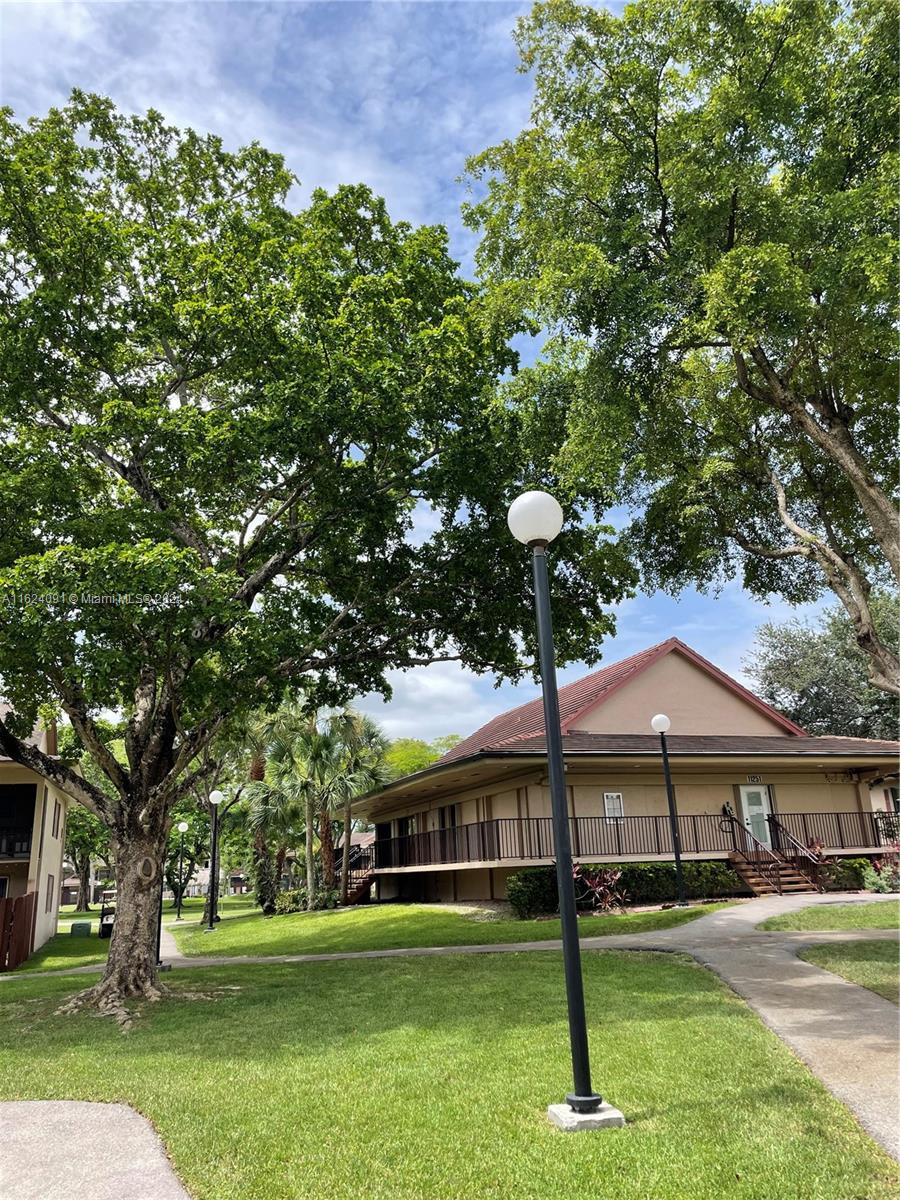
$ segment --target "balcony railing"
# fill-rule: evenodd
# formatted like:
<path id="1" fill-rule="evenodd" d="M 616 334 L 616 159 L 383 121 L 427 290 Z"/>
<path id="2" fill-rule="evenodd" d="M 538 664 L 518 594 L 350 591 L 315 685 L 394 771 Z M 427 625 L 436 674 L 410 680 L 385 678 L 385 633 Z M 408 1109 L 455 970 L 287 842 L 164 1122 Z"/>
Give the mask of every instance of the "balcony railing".
<path id="1" fill-rule="evenodd" d="M 824 850 L 860 848 L 879 848 L 900 839 L 900 814 L 884 812 L 851 812 L 836 813 L 811 813 L 779 814 L 778 821 L 799 841 L 806 847 L 820 842 Z"/>
<path id="2" fill-rule="evenodd" d="M 29 828 L 13 829 L 0 828 L 0 860 L 21 859 L 29 859 L 31 851 L 31 840 L 32 830 Z"/>
<path id="3" fill-rule="evenodd" d="M 375 841 L 375 869 L 390 869 L 458 863 L 553 859 L 555 851 L 551 817 L 496 819 Z M 668 815 L 613 818 L 599 817 L 569 818 L 573 857 L 583 861 L 639 857 L 672 856 L 673 850 Z M 853 848 L 879 849 L 900 837 L 900 817 L 890 813 L 842 813 L 781 814 L 778 819 L 804 845 L 821 840 L 826 851 Z M 731 852 L 734 848 L 732 835 L 721 827 L 721 816 L 708 814 L 678 816 L 682 854 Z"/>

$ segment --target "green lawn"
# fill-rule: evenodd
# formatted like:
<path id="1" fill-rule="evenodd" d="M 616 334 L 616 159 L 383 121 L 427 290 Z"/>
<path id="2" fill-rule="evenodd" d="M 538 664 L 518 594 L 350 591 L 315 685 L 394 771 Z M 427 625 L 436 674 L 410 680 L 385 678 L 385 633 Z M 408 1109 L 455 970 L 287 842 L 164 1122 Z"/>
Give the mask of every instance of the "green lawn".
<path id="1" fill-rule="evenodd" d="M 0 1097 L 12 1099 L 74 1098 L 128 1102 L 152 1119 L 190 1193 L 199 1200 L 407 1200 L 575 1200 L 600 1196 L 632 1200 L 891 1200 L 900 1184 L 895 1165 L 869 1140 L 849 1114 L 735 996 L 711 974 L 682 956 L 588 952 L 584 968 L 596 1085 L 627 1114 L 626 1129 L 569 1137 L 546 1124 L 545 1105 L 560 1100 L 571 1083 L 560 955 L 540 953 L 218 968 L 170 975 L 174 998 L 142 1007 L 129 1034 L 91 1013 L 62 1018 L 53 1011 L 76 983 L 68 978 L 13 978 L 0 985 Z"/>
<path id="2" fill-rule="evenodd" d="M 258 912 L 223 921 L 212 936 L 203 932 L 200 922 L 171 929 L 185 955 L 270 955 L 343 952 L 365 950 L 551 940 L 560 937 L 559 920 L 519 920 L 511 918 L 480 918 L 437 906 L 393 904 L 360 906 L 347 909 L 294 914 L 265 918 Z M 580 918 L 579 927 L 582 937 L 644 932 L 677 926 L 724 906 L 718 903 L 683 909 L 658 910 L 620 915 Z"/>
<path id="3" fill-rule="evenodd" d="M 873 940 L 858 942 L 844 942 L 806 948 L 799 954 L 801 958 L 875 992 L 896 1004 L 900 1004 L 900 948 L 895 940 Z"/>
<path id="4" fill-rule="evenodd" d="M 221 896 L 218 904 L 219 912 L 224 916 L 237 912 L 245 912 L 254 909 L 255 905 L 252 895 Z M 95 922 L 99 919 L 101 905 L 97 904 L 88 912 L 77 910 L 71 905 L 59 906 L 60 924 L 67 924 L 74 920 L 91 920 Z M 204 897 L 187 897 L 182 903 L 182 915 L 184 919 L 200 919 L 204 906 Z M 163 916 L 165 922 L 176 919 L 176 907 L 171 901 L 165 900 Z"/>
<path id="5" fill-rule="evenodd" d="M 39 971 L 48 971 L 105 962 L 110 944 L 108 939 L 101 940 L 96 933 L 97 924 L 94 922 L 92 935 L 88 937 L 72 937 L 68 931 L 61 932 L 50 939 L 17 970 L 16 974 Z"/>
<path id="6" fill-rule="evenodd" d="M 771 918 L 757 926 L 763 930 L 792 931 L 825 931 L 857 929 L 894 929 L 900 927 L 900 899 L 866 903 L 814 905 L 794 912 Z"/>

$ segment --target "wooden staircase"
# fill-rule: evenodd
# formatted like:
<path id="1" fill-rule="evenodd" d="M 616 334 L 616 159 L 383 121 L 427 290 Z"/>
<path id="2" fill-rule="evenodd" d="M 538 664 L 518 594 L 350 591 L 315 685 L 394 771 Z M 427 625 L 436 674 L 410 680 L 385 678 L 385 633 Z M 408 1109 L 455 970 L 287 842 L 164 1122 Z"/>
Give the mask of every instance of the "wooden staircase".
<path id="1" fill-rule="evenodd" d="M 370 895 L 372 885 L 375 879 L 374 871 L 370 871 L 357 880 L 351 874 L 351 883 L 348 891 L 347 904 L 352 905 L 368 902 Z"/>
<path id="2" fill-rule="evenodd" d="M 354 847 L 352 851 L 348 879 L 348 887 L 347 906 L 366 902 L 370 899 L 371 888 L 375 879 L 374 866 L 374 856 L 372 850 Z M 336 875 L 336 885 L 340 887 L 341 868 L 342 864 L 338 861 Z"/>
<path id="3" fill-rule="evenodd" d="M 739 852 L 732 852 L 729 857 L 731 865 L 753 894 L 758 896 L 791 893 L 815 892 L 819 890 L 814 881 L 802 872 L 788 860 L 761 862 L 750 857 L 744 858 Z"/>
<path id="4" fill-rule="evenodd" d="M 759 896 L 823 891 L 820 881 L 821 858 L 817 853 L 804 846 L 771 814 L 767 819 L 772 846 L 765 845 L 731 812 L 724 812 L 720 828 L 725 832 L 730 832 L 734 848 L 729 855 L 731 865 L 753 894 Z"/>

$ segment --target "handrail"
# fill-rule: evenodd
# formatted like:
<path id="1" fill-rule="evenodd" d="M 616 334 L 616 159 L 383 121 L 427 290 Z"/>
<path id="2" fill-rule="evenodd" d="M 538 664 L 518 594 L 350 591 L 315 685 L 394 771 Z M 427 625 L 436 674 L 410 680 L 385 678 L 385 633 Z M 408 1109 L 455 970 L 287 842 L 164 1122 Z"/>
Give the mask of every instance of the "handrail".
<path id="1" fill-rule="evenodd" d="M 794 864 L 799 872 L 805 876 L 820 892 L 825 890 L 820 882 L 820 868 L 824 860 L 823 856 L 816 853 L 809 847 L 802 844 L 782 823 L 775 815 L 769 813 L 767 820 L 770 830 L 775 833 L 779 852 L 783 858 L 787 858 L 781 846 L 782 837 L 794 848 L 795 853 L 790 856 L 794 860 Z M 808 860 L 809 865 L 804 864 L 803 860 Z"/>
<path id="2" fill-rule="evenodd" d="M 745 862 L 765 878 L 779 895 L 783 892 L 779 867 L 784 860 L 756 838 L 750 829 L 733 814 L 723 813 L 720 823 L 720 829 L 731 832 L 735 852 L 743 858 Z M 738 834 L 755 847 L 752 858 L 747 850 L 738 844 Z"/>

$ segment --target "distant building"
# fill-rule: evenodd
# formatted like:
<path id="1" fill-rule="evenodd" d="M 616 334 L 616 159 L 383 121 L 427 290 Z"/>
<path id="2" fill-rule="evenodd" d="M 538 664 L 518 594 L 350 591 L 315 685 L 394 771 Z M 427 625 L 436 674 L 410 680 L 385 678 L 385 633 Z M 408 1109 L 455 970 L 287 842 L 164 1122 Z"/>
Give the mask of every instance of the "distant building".
<path id="1" fill-rule="evenodd" d="M 808 846 L 819 846 L 830 855 L 874 854 L 898 837 L 897 796 L 898 742 L 857 738 L 811 736 L 675 637 L 560 688 L 560 708 L 573 856 L 581 862 L 664 861 L 674 858 L 658 736 L 649 729 L 652 715 L 663 712 L 671 718 L 669 745 L 683 858 L 730 860 L 752 891 L 795 890 L 810 886 Z M 448 901 L 504 898 L 508 875 L 525 866 L 555 861 L 542 702 L 540 696 L 488 722 L 428 768 L 394 781 L 357 802 L 353 811 L 375 824 L 374 875 L 379 897 Z"/>
<path id="2" fill-rule="evenodd" d="M 15 936 L 25 938 L 28 953 L 41 946 L 56 932 L 63 876 L 63 856 L 67 810 L 72 801 L 68 795 L 27 768 L 0 756 L 0 903 L 5 924 L 14 920 L 21 924 L 23 911 L 29 913 L 27 930 L 16 929 Z M 55 726 L 36 728 L 29 742 L 51 756 L 57 755 Z M 17 904 L 1 904 L 5 901 L 21 901 Z M 0 706 L 0 716 L 9 710 Z M 0 957 L 0 970 L 6 966 Z M 0 944 L 4 938 L 0 928 Z M 6 937 L 11 934 L 7 924 Z"/>

